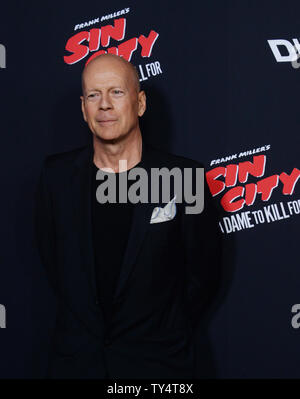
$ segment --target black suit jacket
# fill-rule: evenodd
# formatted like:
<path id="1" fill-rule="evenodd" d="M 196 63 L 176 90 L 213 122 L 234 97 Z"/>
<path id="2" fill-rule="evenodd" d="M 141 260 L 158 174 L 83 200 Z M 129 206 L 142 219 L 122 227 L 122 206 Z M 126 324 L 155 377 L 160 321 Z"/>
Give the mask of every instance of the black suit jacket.
<path id="1" fill-rule="evenodd" d="M 110 322 L 104 323 L 103 311 L 96 292 L 91 216 L 91 170 L 93 159 L 93 150 L 91 144 L 68 152 L 48 156 L 44 163 L 37 191 L 36 210 L 36 235 L 40 256 L 50 282 L 58 298 L 58 306 L 55 330 L 51 345 L 48 378 L 193 378 L 195 370 L 193 332 L 196 323 L 214 296 L 219 276 L 219 236 L 216 217 L 206 186 L 205 208 L 201 214 L 189 215 L 184 212 L 185 203 L 177 203 L 177 213 L 173 220 L 161 223 L 149 224 L 153 208 L 164 204 L 139 203 L 134 206 L 132 226 L 120 274 L 114 295 Z M 141 167 L 149 171 L 151 167 L 184 168 L 202 167 L 198 162 L 155 149 L 143 142 Z"/>

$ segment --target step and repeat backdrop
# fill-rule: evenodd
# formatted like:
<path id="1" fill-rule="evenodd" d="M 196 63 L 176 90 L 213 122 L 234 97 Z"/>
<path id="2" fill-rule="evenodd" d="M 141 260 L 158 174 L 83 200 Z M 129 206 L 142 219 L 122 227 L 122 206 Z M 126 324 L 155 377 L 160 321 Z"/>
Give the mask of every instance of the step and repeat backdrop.
<path id="1" fill-rule="evenodd" d="M 80 113 L 81 71 L 90 59 L 104 52 L 117 54 L 132 62 L 138 70 L 142 87 L 147 94 L 147 110 L 140 123 L 144 140 L 155 146 L 199 161 L 205 165 L 207 181 L 220 215 L 219 226 L 223 236 L 222 286 L 215 302 L 205 316 L 197 331 L 197 371 L 199 378 L 300 378 L 300 263 L 299 258 L 300 178 L 300 3 L 296 1 L 182 1 L 165 2 L 154 0 L 147 2 L 118 1 L 102 2 L 17 2 L 13 0 L 1 6 L 0 20 L 1 148 L 0 164 L 1 182 L 0 213 L 1 248 L 0 293 L 0 378 L 43 378 L 46 370 L 48 347 L 56 316 L 56 300 L 49 286 L 39 259 L 34 238 L 33 219 L 34 192 L 42 163 L 47 154 L 70 150 L 86 143 L 92 137 Z"/>

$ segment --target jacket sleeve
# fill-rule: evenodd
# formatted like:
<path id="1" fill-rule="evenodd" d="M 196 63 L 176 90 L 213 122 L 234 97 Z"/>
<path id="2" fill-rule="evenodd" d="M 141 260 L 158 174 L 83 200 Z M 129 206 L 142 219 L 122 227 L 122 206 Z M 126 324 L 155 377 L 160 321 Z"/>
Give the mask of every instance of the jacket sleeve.
<path id="1" fill-rule="evenodd" d="M 221 232 L 219 228 L 217 211 L 215 207 L 207 184 L 204 177 L 204 208 L 202 212 L 198 214 L 183 214 L 183 233 L 186 279 L 187 310 L 189 314 L 192 327 L 196 326 L 202 314 L 208 307 L 216 296 L 220 284 L 221 270 Z M 203 167 L 200 164 L 196 167 Z"/>
<path id="2" fill-rule="evenodd" d="M 56 243 L 55 230 L 51 198 L 47 185 L 46 168 L 46 163 L 45 161 L 39 179 L 35 195 L 35 213 L 34 211 L 35 236 L 39 254 L 41 262 L 45 269 L 49 282 L 55 293 L 58 293 L 57 274 L 56 249 Z"/>

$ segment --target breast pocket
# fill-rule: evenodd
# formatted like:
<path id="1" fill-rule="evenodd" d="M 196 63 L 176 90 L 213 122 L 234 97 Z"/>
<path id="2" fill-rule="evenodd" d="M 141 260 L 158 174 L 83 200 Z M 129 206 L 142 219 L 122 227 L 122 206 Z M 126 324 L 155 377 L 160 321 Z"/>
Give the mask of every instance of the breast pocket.
<path id="1" fill-rule="evenodd" d="M 150 223 L 149 221 L 148 232 L 149 236 L 151 240 L 155 241 L 159 241 L 163 244 L 170 244 L 173 240 L 178 239 L 180 232 L 180 215 L 178 212 L 173 219 L 161 222 L 155 223 Z"/>

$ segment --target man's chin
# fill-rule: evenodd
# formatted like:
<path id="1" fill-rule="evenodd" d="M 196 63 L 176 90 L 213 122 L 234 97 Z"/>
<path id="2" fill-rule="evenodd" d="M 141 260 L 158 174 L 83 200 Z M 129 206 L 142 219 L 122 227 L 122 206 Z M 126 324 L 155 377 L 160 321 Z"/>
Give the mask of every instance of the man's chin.
<path id="1" fill-rule="evenodd" d="M 116 134 L 102 133 L 97 132 L 93 134 L 95 139 L 107 144 L 115 144 L 122 141 L 124 139 L 125 135 L 120 134 Z"/>

